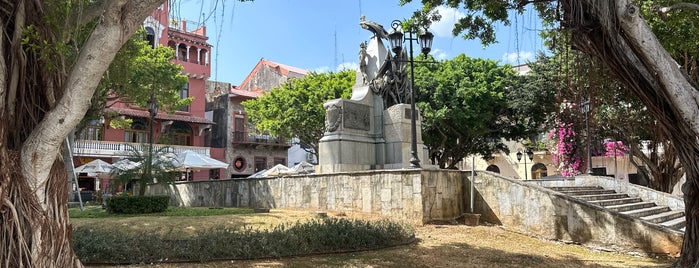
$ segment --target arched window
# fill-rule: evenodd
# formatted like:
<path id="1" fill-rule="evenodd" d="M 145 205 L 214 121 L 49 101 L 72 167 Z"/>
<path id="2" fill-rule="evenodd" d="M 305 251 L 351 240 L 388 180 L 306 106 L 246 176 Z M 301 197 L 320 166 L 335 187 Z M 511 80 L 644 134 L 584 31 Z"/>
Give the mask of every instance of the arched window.
<path id="1" fill-rule="evenodd" d="M 539 179 L 547 176 L 547 169 L 545 165 L 541 163 L 537 163 L 532 166 L 532 179 Z"/>
<path id="2" fill-rule="evenodd" d="M 180 44 L 177 49 L 178 50 L 178 54 L 177 54 L 179 58 L 178 59 L 182 61 L 188 61 L 188 49 L 186 45 L 184 44 Z"/>
<path id="3" fill-rule="evenodd" d="M 132 120 L 131 129 L 125 130 L 125 142 L 144 143 L 149 143 L 149 134 L 148 123 L 145 119 L 141 118 L 133 118 Z"/>
<path id="4" fill-rule="evenodd" d="M 155 47 L 155 31 L 150 27 L 145 27 L 146 35 L 146 41 L 148 42 L 151 47 Z"/>
<path id="5" fill-rule="evenodd" d="M 500 174 L 500 170 L 498 166 L 494 165 L 489 165 L 486 169 L 486 171 L 488 171 L 496 173 Z"/>
<path id="6" fill-rule="evenodd" d="M 172 123 L 169 131 L 169 135 L 171 142 L 171 144 L 176 145 L 192 146 L 192 134 L 193 132 L 189 124 L 179 121 Z"/>

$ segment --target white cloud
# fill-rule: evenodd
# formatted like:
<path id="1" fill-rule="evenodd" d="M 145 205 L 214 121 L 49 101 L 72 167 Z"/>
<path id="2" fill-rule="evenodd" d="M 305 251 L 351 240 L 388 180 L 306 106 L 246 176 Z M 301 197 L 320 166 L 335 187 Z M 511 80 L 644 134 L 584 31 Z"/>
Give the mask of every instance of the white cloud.
<path id="1" fill-rule="evenodd" d="M 359 66 L 357 62 L 342 62 L 344 63 L 340 63 L 336 68 L 336 71 L 349 70 L 358 70 L 359 68 Z"/>
<path id="2" fill-rule="evenodd" d="M 454 8 L 440 6 L 436 8 L 436 9 L 441 16 L 441 20 L 433 23 L 430 27 L 429 30 L 437 36 L 442 37 L 453 37 L 452 31 L 454 27 L 455 22 L 464 17 L 465 17 L 465 14 Z"/>
<path id="3" fill-rule="evenodd" d="M 508 53 L 503 54 L 502 59 L 505 63 L 514 64 L 512 65 L 524 64 L 526 63 L 534 60 L 534 53 L 530 51 L 522 51 L 518 52 Z"/>
<path id="4" fill-rule="evenodd" d="M 327 66 L 320 66 L 322 67 L 318 67 L 313 70 L 312 71 L 316 73 L 325 73 L 330 71 L 330 68 Z"/>
<path id="5" fill-rule="evenodd" d="M 444 60 L 448 58 L 448 54 L 444 51 L 440 49 L 436 48 L 438 49 L 434 49 L 430 54 L 437 60 Z"/>

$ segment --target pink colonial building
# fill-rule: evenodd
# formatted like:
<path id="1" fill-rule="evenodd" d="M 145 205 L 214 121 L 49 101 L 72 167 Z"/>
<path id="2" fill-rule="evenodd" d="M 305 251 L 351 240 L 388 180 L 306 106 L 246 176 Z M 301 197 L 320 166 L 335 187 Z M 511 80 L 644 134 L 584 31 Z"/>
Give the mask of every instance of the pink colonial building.
<path id="1" fill-rule="evenodd" d="M 176 56 L 174 62 L 184 67 L 183 73 L 188 77 L 188 82 L 180 92 L 180 97 L 194 97 L 191 105 L 171 114 L 159 110 L 153 123 L 154 146 L 169 146 L 176 154 L 190 150 L 225 162 L 225 148 L 210 148 L 210 131 L 215 124 L 205 111 L 206 101 L 206 81 L 210 75 L 211 44 L 207 44 L 206 27 L 190 23 L 189 28 L 186 21 L 181 21 L 175 25 L 170 23 L 168 16 L 168 6 L 166 1 L 143 22 L 148 41 L 153 45 L 167 46 L 175 50 Z M 150 142 L 150 115 L 148 109 L 124 103 L 113 103 L 106 114 L 132 119 L 132 125 L 126 129 L 115 129 L 110 127 L 110 118 L 93 122 L 81 133 L 77 135 L 74 145 L 74 155 L 75 167 L 96 159 L 101 159 L 112 164 L 128 155 L 128 145 L 138 148 Z M 79 174 L 79 185 L 82 190 L 91 191 L 106 191 L 108 180 L 100 180 L 85 174 Z M 226 177 L 226 169 L 192 172 L 180 176 L 185 180 L 206 180 Z"/>

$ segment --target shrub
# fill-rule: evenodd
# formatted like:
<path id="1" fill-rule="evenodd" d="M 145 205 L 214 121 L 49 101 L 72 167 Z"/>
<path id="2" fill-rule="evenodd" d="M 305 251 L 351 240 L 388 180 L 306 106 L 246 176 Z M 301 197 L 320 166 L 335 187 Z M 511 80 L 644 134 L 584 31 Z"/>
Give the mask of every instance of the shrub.
<path id="1" fill-rule="evenodd" d="M 260 230 L 242 226 L 222 226 L 199 231 L 194 235 L 187 235 L 170 230 L 165 232 L 145 230 L 127 233 L 112 229 L 102 229 L 91 227 L 81 227 L 73 229 L 74 249 L 79 258 L 85 263 L 103 263 L 120 264 L 153 263 L 172 261 L 198 261 L 202 262 L 214 260 L 268 258 L 293 256 L 322 253 L 331 253 L 380 248 L 412 242 L 414 238 L 414 231 L 411 227 L 390 221 L 367 221 L 327 218 L 292 224 L 279 225 L 270 230 Z"/>
<path id="2" fill-rule="evenodd" d="M 109 213 L 132 214 L 153 213 L 157 213 L 166 211 L 169 203 L 169 196 L 131 196 L 122 194 L 120 195 L 113 196 L 107 199 L 107 210 Z"/>

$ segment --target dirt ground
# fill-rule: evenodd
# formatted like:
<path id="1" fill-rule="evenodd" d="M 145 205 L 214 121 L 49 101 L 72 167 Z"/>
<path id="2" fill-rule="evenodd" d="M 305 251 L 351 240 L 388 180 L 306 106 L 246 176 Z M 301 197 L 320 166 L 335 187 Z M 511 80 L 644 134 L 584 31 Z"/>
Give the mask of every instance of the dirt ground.
<path id="1" fill-rule="evenodd" d="M 206 263 L 189 263 L 136 265 L 127 267 L 156 267 L 171 268 L 194 267 L 666 267 L 672 264 L 672 259 L 657 257 L 642 257 L 638 254 L 618 253 L 592 249 L 578 245 L 540 239 L 516 233 L 500 226 L 483 224 L 475 227 L 460 225 L 428 225 L 416 226 L 417 243 L 380 250 L 327 255 L 318 255 L 279 259 L 222 261 Z M 268 214 L 241 215 L 210 218 L 212 222 L 217 221 L 255 223 L 263 225 L 272 225 L 283 222 L 293 222 L 317 216 L 314 211 L 292 210 L 273 210 Z M 328 212 L 329 217 L 344 217 L 368 219 L 376 219 L 376 216 L 350 213 L 345 215 L 333 212 Z M 234 220 L 226 219 L 228 217 L 238 217 Z"/>

